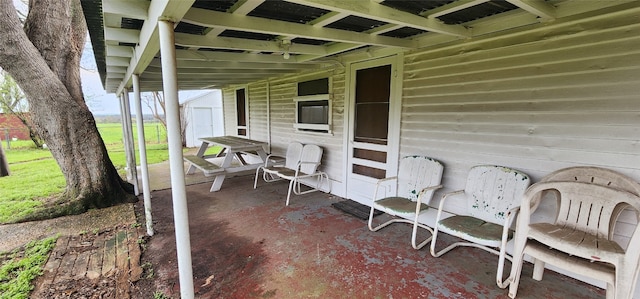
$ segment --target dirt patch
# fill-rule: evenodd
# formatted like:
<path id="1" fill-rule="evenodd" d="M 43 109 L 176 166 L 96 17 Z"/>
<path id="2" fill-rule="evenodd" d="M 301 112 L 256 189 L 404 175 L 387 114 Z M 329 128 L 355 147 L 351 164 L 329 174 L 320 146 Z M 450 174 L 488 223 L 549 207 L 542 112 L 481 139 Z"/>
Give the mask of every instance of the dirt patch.
<path id="1" fill-rule="evenodd" d="M 204 201 L 195 201 L 189 203 L 190 227 L 194 288 L 194 292 L 198 298 L 268 298 L 271 292 L 262 289 L 262 266 L 266 260 L 266 255 L 263 251 L 263 242 L 256 242 L 236 235 L 226 222 L 218 221 L 203 216 L 208 210 L 209 204 Z M 142 265 L 152 265 L 153 274 L 146 273 L 147 277 L 138 282 L 135 287 L 139 289 L 141 298 L 150 298 L 148 294 L 142 294 L 146 290 L 153 290 L 175 298 L 179 296 L 179 279 L 172 206 L 170 190 L 154 192 L 153 206 L 154 227 L 155 233 L 143 247 Z M 136 208 L 138 217 L 143 217 L 142 203 L 137 203 Z M 203 196 L 211 196 L 208 194 L 189 194 L 190 197 Z M 153 280 L 153 288 L 149 284 L 149 280 Z"/>
<path id="2" fill-rule="evenodd" d="M 133 225 L 136 220 L 132 204 L 123 204 L 117 206 L 96 210 L 91 210 L 80 215 L 66 216 L 48 220 L 13 224 L 0 225 L 0 252 L 10 251 L 15 249 L 30 241 L 58 234 L 63 235 L 78 235 L 82 233 L 95 233 L 122 224 Z"/>

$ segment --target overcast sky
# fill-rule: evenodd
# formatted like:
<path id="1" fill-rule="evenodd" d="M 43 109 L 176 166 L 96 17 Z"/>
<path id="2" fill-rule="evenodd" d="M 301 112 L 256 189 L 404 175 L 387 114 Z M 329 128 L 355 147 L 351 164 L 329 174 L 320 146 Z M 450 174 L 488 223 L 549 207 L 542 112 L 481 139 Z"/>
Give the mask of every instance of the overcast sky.
<path id="1" fill-rule="evenodd" d="M 94 115 L 108 115 L 120 113 L 119 100 L 114 93 L 109 94 L 104 90 L 96 64 L 89 37 L 87 40 L 81 61 L 81 78 L 83 87 L 83 91 L 87 100 L 87 104 Z M 179 91 L 179 97 L 181 102 L 188 99 L 209 91 L 207 90 L 198 90 L 196 91 Z M 144 103 L 142 104 L 143 114 L 151 114 L 150 109 Z M 132 101 L 131 108 L 132 114 L 135 114 L 135 107 Z M 134 99 L 130 93 L 130 102 Z"/>
<path id="2" fill-rule="evenodd" d="M 81 60 L 81 74 L 82 88 L 90 110 L 94 115 L 108 115 L 120 113 L 119 100 L 114 94 L 109 94 L 104 90 L 96 64 L 92 49 L 91 41 L 87 33 L 87 39 Z M 209 90 L 199 90 L 197 91 L 180 91 L 179 96 L 181 102 L 206 92 Z M 26 16 L 28 9 L 27 5 L 24 0 L 12 0 L 16 9 Z M 144 115 L 151 113 L 150 109 L 143 103 L 142 107 Z M 131 110 L 135 115 L 135 107 L 132 102 Z M 130 96 L 131 101 L 134 98 Z"/>

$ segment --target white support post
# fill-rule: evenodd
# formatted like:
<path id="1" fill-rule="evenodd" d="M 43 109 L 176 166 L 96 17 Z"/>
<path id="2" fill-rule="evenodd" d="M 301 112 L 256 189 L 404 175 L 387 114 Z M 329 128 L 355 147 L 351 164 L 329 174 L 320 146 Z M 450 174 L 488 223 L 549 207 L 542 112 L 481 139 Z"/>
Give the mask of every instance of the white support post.
<path id="1" fill-rule="evenodd" d="M 154 233 L 152 223 L 152 212 L 149 177 L 146 150 L 146 141 L 144 131 L 144 124 L 139 85 L 139 75 L 135 73 L 132 77 L 133 83 L 133 92 L 135 105 L 138 141 L 139 152 L 141 173 L 142 184 L 144 203 L 146 226 L 148 235 L 152 237 Z"/>
<path id="2" fill-rule="evenodd" d="M 129 141 L 124 143 L 127 148 L 126 155 L 127 162 L 127 166 L 131 177 L 128 179 L 133 182 L 134 188 L 134 195 L 140 195 L 137 173 L 135 153 L 135 147 L 133 139 L 132 125 L 130 104 L 128 90 L 124 88 L 123 99 L 123 109 L 125 113 L 123 116 L 124 129 L 125 133 L 124 137 Z"/>
<path id="3" fill-rule="evenodd" d="M 158 20 L 158 26 L 161 58 L 163 89 L 165 98 L 167 130 L 173 206 L 179 275 L 181 299 L 194 299 L 193 277 L 188 215 L 184 166 L 182 148 L 180 116 L 178 97 L 174 28 L 174 22 L 166 20 Z"/>
<path id="4" fill-rule="evenodd" d="M 129 150 L 130 148 L 128 144 L 129 140 L 127 136 L 126 127 L 125 117 L 126 113 L 125 110 L 124 95 L 127 91 L 126 92 L 126 88 L 119 96 L 121 123 L 123 145 L 125 153 L 126 173 L 126 177 L 127 181 L 131 181 L 131 174 L 129 168 L 130 168 L 129 161 L 129 157 L 130 155 Z"/>

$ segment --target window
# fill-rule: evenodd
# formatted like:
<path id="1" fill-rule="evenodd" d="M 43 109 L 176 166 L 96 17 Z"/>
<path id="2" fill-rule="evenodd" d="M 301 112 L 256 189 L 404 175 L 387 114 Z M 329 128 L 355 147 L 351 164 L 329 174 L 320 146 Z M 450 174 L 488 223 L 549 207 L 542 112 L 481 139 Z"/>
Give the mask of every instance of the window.
<path id="1" fill-rule="evenodd" d="M 330 81 L 329 78 L 322 78 L 298 83 L 297 97 L 293 98 L 296 105 L 296 110 L 294 128 L 299 131 L 326 133 L 330 133 L 331 121 L 331 104 L 329 90 Z"/>
<path id="2" fill-rule="evenodd" d="M 248 113 L 246 97 L 246 91 L 244 88 L 236 90 L 236 107 L 237 123 L 236 121 L 237 135 L 240 136 L 247 136 L 248 129 L 247 122 L 247 118 Z"/>

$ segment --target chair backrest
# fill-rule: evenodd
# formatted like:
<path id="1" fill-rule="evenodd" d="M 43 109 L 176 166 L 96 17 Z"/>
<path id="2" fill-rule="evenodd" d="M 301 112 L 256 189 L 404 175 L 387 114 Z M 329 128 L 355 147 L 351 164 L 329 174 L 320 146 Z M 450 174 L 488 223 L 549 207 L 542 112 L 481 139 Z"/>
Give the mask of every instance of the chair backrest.
<path id="1" fill-rule="evenodd" d="M 302 154 L 303 147 L 302 143 L 296 142 L 291 142 L 288 146 L 286 153 L 285 160 L 285 167 L 291 169 L 296 169 L 297 166 L 300 161 Z"/>
<path id="2" fill-rule="evenodd" d="M 480 165 L 472 168 L 468 175 L 465 189 L 465 193 L 467 197 L 467 211 L 470 216 L 481 219 L 485 221 L 497 224 L 503 224 L 509 210 L 520 205 L 524 193 L 530 184 L 530 180 L 529 176 L 519 171 L 506 167 L 491 165 Z"/>
<path id="3" fill-rule="evenodd" d="M 588 182 L 564 181 L 550 181 L 546 182 L 540 182 L 531 187 L 528 193 L 535 193 L 541 190 L 555 190 L 560 196 L 558 211 L 558 216 L 555 221 L 555 225 L 563 227 L 570 227 L 577 230 L 584 231 L 602 238 L 611 239 L 615 221 L 620 211 L 625 208 L 630 207 L 635 210 L 637 215 L 640 210 L 640 198 L 637 194 L 633 194 L 620 189 L 610 187 L 606 185 L 596 184 Z"/>
<path id="4" fill-rule="evenodd" d="M 578 166 L 561 169 L 553 172 L 540 179 L 540 183 L 547 182 L 578 182 L 587 184 L 601 186 L 624 191 L 640 197 L 640 184 L 633 179 L 627 176 L 612 170 L 604 168 L 584 166 Z M 594 205 L 592 197 L 585 197 L 586 203 L 581 200 L 575 199 L 569 202 L 562 192 L 558 190 L 554 190 L 551 194 L 555 195 L 557 202 L 557 208 L 556 223 L 564 223 L 571 222 L 570 225 L 576 225 L 573 221 L 578 219 L 567 220 L 569 210 L 575 215 L 576 211 L 584 213 L 583 219 L 595 216 L 590 214 L 584 209 L 580 210 L 581 205 L 590 207 Z M 599 232 L 601 236 L 606 235 L 608 239 L 612 239 L 616 221 L 624 209 L 633 205 L 616 202 L 615 199 L 606 199 L 606 202 L 601 204 L 607 206 L 596 205 L 600 208 L 607 210 L 600 213 L 597 217 L 607 217 L 598 219 L 597 223 L 602 223 L 598 231 L 606 227 L 609 231 L 605 232 Z M 541 192 L 534 202 L 537 207 L 543 194 Z M 636 206 L 636 217 L 640 217 L 638 214 L 640 211 Z M 608 210 L 611 206 L 612 210 Z"/>
<path id="5" fill-rule="evenodd" d="M 439 161 L 423 156 L 408 156 L 401 159 L 398 172 L 397 189 L 397 196 L 416 201 L 421 190 L 427 187 L 440 185 L 443 172 L 443 166 Z M 424 194 L 423 197 L 428 202 L 432 197 L 435 190 L 431 190 Z"/>
<path id="6" fill-rule="evenodd" d="M 323 150 L 320 146 L 312 144 L 304 144 L 301 154 L 300 162 L 306 162 L 301 164 L 300 168 L 300 172 L 307 174 L 311 174 L 315 173 L 320 163 L 323 154 Z"/>

